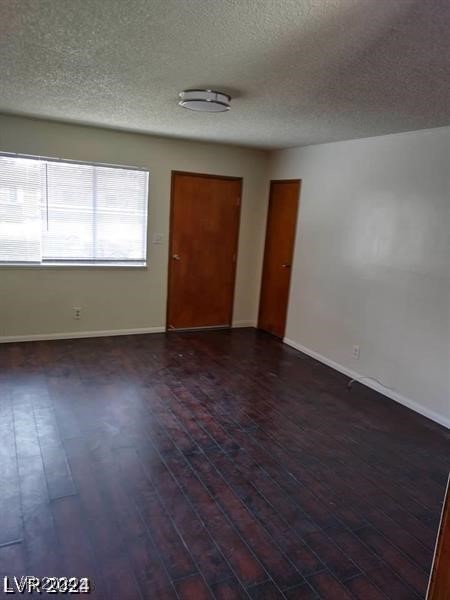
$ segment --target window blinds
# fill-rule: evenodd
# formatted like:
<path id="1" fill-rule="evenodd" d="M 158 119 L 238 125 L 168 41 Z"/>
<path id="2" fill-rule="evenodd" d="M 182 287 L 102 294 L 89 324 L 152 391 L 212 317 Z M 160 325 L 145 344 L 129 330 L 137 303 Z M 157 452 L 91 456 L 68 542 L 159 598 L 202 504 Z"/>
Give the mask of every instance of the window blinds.
<path id="1" fill-rule="evenodd" d="M 142 265 L 146 263 L 147 230 L 148 172 L 142 170 L 58 161 L 0 156 L 0 263 L 88 263 L 116 264 L 121 263 Z"/>
<path id="2" fill-rule="evenodd" d="M 42 185 L 42 169 L 39 161 L 6 157 L 0 157 L 0 262 L 13 262 L 39 263 L 42 257 L 41 238 L 41 209 Z"/>

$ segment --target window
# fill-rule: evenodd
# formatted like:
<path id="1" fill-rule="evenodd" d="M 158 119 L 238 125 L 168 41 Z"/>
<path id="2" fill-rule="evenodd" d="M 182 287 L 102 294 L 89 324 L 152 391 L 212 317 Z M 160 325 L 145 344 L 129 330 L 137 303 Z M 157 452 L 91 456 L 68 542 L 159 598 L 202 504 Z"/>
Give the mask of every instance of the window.
<path id="1" fill-rule="evenodd" d="M 0 155 L 0 264 L 25 264 L 35 265 L 58 264 L 78 265 L 88 264 L 145 266 L 147 250 L 148 171 L 138 169 L 11 155 Z"/>

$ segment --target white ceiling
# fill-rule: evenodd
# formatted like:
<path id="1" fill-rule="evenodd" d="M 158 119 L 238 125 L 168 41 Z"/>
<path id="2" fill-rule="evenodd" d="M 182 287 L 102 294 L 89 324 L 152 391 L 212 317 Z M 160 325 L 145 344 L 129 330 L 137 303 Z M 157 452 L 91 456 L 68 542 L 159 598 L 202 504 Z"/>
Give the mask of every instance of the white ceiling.
<path id="1" fill-rule="evenodd" d="M 450 124 L 449 64 L 450 60 L 450 0 L 0 0 L 0 111 L 186 138 L 216 141 L 267 148 L 285 147 L 441 126 Z M 234 99 L 230 113 L 212 114 L 193 113 L 177 106 L 177 92 L 192 87 L 211 87 L 230 92 Z"/>

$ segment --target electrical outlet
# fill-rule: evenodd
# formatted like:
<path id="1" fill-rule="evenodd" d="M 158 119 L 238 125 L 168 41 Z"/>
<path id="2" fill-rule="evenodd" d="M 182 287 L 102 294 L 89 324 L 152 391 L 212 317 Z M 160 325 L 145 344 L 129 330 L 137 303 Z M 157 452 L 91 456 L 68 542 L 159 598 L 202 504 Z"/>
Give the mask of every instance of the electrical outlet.
<path id="1" fill-rule="evenodd" d="M 352 353 L 352 357 L 357 360 L 359 359 L 360 355 L 360 346 L 358 345 L 353 345 Z"/>
<path id="2" fill-rule="evenodd" d="M 81 318 L 81 307 L 73 307 L 73 319 L 78 320 L 82 319 Z"/>

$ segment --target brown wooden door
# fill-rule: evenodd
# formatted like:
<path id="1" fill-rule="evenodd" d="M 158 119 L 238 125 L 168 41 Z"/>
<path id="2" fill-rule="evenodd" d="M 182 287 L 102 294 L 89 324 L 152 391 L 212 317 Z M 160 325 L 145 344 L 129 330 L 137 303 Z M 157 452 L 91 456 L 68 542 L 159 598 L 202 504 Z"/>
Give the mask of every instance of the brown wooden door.
<path id="1" fill-rule="evenodd" d="M 240 213 L 241 179 L 188 173 L 174 172 L 172 176 L 171 225 L 169 251 L 169 270 L 167 328 L 172 329 L 231 326 Z"/>
<path id="2" fill-rule="evenodd" d="M 444 500 L 441 521 L 439 529 L 434 558 L 430 579 L 427 600 L 449 600 L 450 596 L 450 488 L 450 478 L 447 483 L 447 488 Z"/>
<path id="3" fill-rule="evenodd" d="M 262 281 L 260 300 L 258 327 L 279 337 L 283 337 L 285 330 L 292 261 L 294 246 L 300 187 L 300 181 L 271 181 Z"/>

